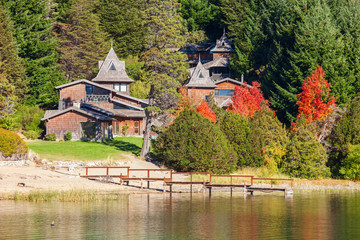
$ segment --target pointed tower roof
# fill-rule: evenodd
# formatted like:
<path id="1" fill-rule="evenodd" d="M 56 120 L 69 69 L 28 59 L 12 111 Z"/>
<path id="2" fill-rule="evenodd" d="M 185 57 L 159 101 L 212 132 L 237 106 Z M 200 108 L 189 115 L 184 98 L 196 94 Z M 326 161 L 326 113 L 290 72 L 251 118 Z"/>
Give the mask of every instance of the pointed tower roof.
<path id="1" fill-rule="evenodd" d="M 205 69 L 200 60 L 200 57 L 198 63 L 196 67 L 192 72 L 189 80 L 187 84 L 186 85 L 187 87 L 191 87 L 210 88 L 215 88 L 217 87 L 211 79 L 209 75 L 209 71 Z"/>
<path id="2" fill-rule="evenodd" d="M 232 41 L 226 37 L 225 28 L 223 34 L 221 37 L 221 38 L 216 40 L 216 46 L 210 51 L 215 52 L 234 52 L 233 48 L 232 47 Z"/>
<path id="3" fill-rule="evenodd" d="M 119 60 L 114 50 L 111 45 L 111 48 L 104 61 L 100 62 L 99 63 L 99 71 L 97 75 L 92 81 L 100 83 L 102 82 L 123 83 L 129 83 L 134 82 L 127 74 L 125 70 L 125 62 Z"/>

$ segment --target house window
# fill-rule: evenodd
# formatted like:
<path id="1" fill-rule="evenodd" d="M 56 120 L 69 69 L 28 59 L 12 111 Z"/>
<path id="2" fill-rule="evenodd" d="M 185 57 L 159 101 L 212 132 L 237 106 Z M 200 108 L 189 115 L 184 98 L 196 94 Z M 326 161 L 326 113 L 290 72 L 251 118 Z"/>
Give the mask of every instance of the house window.
<path id="1" fill-rule="evenodd" d="M 139 121 L 135 121 L 135 126 L 134 131 L 137 136 L 139 133 L 139 129 L 140 125 Z"/>
<path id="2" fill-rule="evenodd" d="M 127 84 L 123 83 L 121 83 L 120 87 L 120 91 L 123 92 L 127 92 Z"/>
<path id="3" fill-rule="evenodd" d="M 119 91 L 120 91 L 120 84 L 118 83 L 114 83 L 114 87 L 113 85 L 114 90 Z"/>
<path id="4" fill-rule="evenodd" d="M 86 94 L 89 95 L 93 94 L 93 86 L 91 85 L 86 85 Z"/>
<path id="5" fill-rule="evenodd" d="M 199 78 L 204 78 L 203 74 L 201 72 L 199 75 Z"/>
<path id="6" fill-rule="evenodd" d="M 94 122 L 81 122 L 81 137 L 87 139 L 92 139 L 96 138 L 96 123 Z"/>
<path id="7" fill-rule="evenodd" d="M 116 70 L 116 69 L 113 63 L 112 64 L 109 70 L 113 70 L 112 71 Z"/>
<path id="8" fill-rule="evenodd" d="M 234 90 L 232 89 L 216 89 L 215 92 L 215 96 L 233 96 L 234 92 Z"/>

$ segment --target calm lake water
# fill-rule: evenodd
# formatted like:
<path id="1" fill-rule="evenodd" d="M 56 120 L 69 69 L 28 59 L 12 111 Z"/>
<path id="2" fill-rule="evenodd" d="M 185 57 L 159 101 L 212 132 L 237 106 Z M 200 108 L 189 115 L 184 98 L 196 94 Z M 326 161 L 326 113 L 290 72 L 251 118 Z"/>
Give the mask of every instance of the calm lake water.
<path id="1" fill-rule="evenodd" d="M 207 194 L 177 194 L 171 197 L 167 194 L 134 195 L 124 196 L 122 200 L 102 201 L 87 203 L 65 203 L 57 202 L 35 203 L 23 201 L 0 201 L 0 239 L 360 239 L 360 193 L 324 193 L 296 194 L 291 198 L 280 195 L 257 195 L 245 197 L 241 194 L 236 194 L 232 197 L 225 193 L 214 193 L 210 199 Z M 55 221 L 55 227 L 50 227 L 51 221 Z"/>

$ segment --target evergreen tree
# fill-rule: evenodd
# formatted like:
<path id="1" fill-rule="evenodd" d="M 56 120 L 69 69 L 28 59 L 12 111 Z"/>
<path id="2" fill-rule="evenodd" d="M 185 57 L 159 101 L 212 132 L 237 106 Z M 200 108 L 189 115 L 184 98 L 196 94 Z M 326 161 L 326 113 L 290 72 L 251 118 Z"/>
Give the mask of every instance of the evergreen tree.
<path id="1" fill-rule="evenodd" d="M 50 16 L 50 3 L 46 0 L 23 0 L 21 1 L 7 1 L 5 4 L 9 11 L 14 25 L 16 41 L 19 49 L 19 55 L 24 61 L 26 70 L 26 74 L 29 80 L 29 96 L 26 101 L 30 105 L 38 104 L 36 105 L 51 107 L 56 105 L 58 100 L 58 96 L 53 87 L 64 83 L 63 75 L 59 70 L 56 64 L 58 58 L 58 54 L 55 50 L 56 42 L 51 33 L 53 25 Z"/>
<path id="2" fill-rule="evenodd" d="M 231 111 L 226 111 L 224 116 L 220 123 L 220 127 L 221 131 L 225 134 L 227 138 L 232 145 L 238 157 L 237 164 L 239 167 L 252 166 L 259 166 L 262 164 L 260 158 L 261 153 L 256 145 L 253 145 L 251 141 L 251 130 L 249 126 L 248 121 L 245 117 L 235 113 Z"/>
<path id="3" fill-rule="evenodd" d="M 327 155 L 324 147 L 317 141 L 316 134 L 311 124 L 301 124 L 297 130 L 297 131 L 293 133 L 290 139 L 282 166 L 283 171 L 293 177 L 313 179 L 325 178 L 330 176 L 330 170 L 326 165 L 327 159 Z M 303 123 L 306 120 L 302 119 Z"/>
<path id="4" fill-rule="evenodd" d="M 129 55 L 137 55 L 144 50 L 145 45 L 146 29 L 144 29 L 144 19 L 145 1 L 141 0 L 134 0 L 130 1 L 126 0 L 100 0 L 101 5 L 99 11 L 101 23 L 104 29 L 114 41 L 114 50 L 122 57 L 126 57 Z"/>
<path id="5" fill-rule="evenodd" d="M 155 152 L 160 159 L 164 161 L 165 165 L 178 171 L 194 171 L 218 173 L 226 173 L 234 171 L 236 168 L 237 156 L 229 142 L 216 124 L 214 125 L 210 120 L 205 118 L 200 114 L 192 110 L 185 109 L 174 122 L 174 123 L 162 132 L 159 135 L 154 145 Z"/>
<path id="6" fill-rule="evenodd" d="M 3 85 L 4 88 L 6 84 L 7 85 L 12 85 L 6 88 L 13 88 L 12 94 L 16 96 L 21 100 L 26 95 L 27 85 L 25 73 L 25 69 L 18 55 L 16 44 L 15 40 L 13 36 L 13 26 L 9 16 L 4 9 L 0 5 L 0 73 L 3 77 L 3 82 L 9 82 Z"/>
<path id="7" fill-rule="evenodd" d="M 338 171 L 342 164 L 342 162 L 347 156 L 350 145 L 360 145 L 360 96 L 356 96 L 348 105 L 346 109 L 346 113 L 344 115 L 337 124 L 337 125 L 330 137 L 330 142 L 333 148 L 330 154 L 330 162 L 329 164 L 332 170 L 334 176 L 338 176 L 339 172 Z"/>
<path id="8" fill-rule="evenodd" d="M 147 33 L 145 47 L 146 51 L 141 54 L 141 58 L 144 62 L 145 68 L 149 74 L 148 80 L 150 84 L 151 88 L 149 96 L 150 98 L 150 107 L 146 110 L 147 118 L 145 130 L 144 139 L 141 155 L 143 157 L 148 157 L 150 152 L 150 130 L 152 123 L 153 113 L 164 111 L 175 108 L 180 94 L 176 90 L 184 83 L 188 76 L 187 70 L 188 66 L 185 61 L 185 55 L 175 50 L 185 45 L 184 33 L 186 32 L 182 23 L 181 18 L 178 13 L 178 5 L 175 0 L 147 0 L 145 7 L 145 25 Z"/>
<path id="9" fill-rule="evenodd" d="M 108 35 L 101 30 L 99 17 L 95 12 L 99 5 L 98 0 L 93 0 L 85 1 L 77 0 L 72 6 L 66 23 L 57 25 L 57 31 L 59 35 L 58 40 L 61 46 L 58 50 L 61 54 L 59 61 L 67 79 L 70 80 L 77 80 L 83 78 L 88 79 L 92 79 L 95 75 L 98 69 L 97 60 L 103 59 L 105 55 L 108 51 L 110 46 L 106 41 Z"/>
<path id="10" fill-rule="evenodd" d="M 249 126 L 251 130 L 251 136 L 249 136 L 249 141 L 251 141 L 252 149 L 253 149 L 261 153 L 261 158 L 258 157 L 260 165 L 264 165 L 270 169 L 277 171 L 281 164 L 284 156 L 286 152 L 286 148 L 289 141 L 288 132 L 272 111 L 269 111 L 267 107 L 263 107 L 263 111 L 259 111 L 254 114 L 254 117 L 249 120 Z"/>

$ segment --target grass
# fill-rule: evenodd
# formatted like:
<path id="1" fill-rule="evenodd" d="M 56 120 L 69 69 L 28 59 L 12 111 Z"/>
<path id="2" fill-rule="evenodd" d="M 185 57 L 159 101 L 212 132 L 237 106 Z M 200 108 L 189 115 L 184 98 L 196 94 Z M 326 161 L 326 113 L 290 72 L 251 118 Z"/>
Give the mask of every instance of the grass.
<path id="1" fill-rule="evenodd" d="M 110 141 L 98 142 L 68 141 L 57 142 L 47 141 L 33 141 L 27 142 L 30 149 L 39 155 L 42 159 L 55 160 L 85 161 L 108 160 L 110 159 L 115 160 L 120 160 L 123 158 L 122 153 L 131 153 L 139 156 L 141 150 L 143 139 L 136 137 L 117 137 Z"/>
<path id="2" fill-rule="evenodd" d="M 122 199 L 128 195 L 124 194 L 108 193 L 103 193 L 94 191 L 78 190 L 73 190 L 69 191 L 33 191 L 29 193 L 22 194 L 16 193 L 13 195 L 7 197 L 7 199 L 12 200 L 22 200 L 36 202 L 54 201 L 67 202 L 89 202 L 93 201 L 112 200 L 117 200 Z"/>

